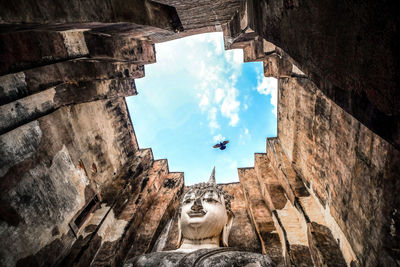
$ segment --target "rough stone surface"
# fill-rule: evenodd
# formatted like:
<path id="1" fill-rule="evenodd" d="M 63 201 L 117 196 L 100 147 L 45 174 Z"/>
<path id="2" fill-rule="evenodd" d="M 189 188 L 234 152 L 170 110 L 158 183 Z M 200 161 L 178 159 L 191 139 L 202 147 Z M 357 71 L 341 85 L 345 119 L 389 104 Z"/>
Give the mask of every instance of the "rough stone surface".
<path id="1" fill-rule="evenodd" d="M 309 196 L 309 192 L 308 192 L 306 187 L 302 180 L 302 177 L 296 171 L 293 167 L 289 159 L 288 159 L 279 142 L 279 139 L 275 138 L 269 138 L 267 141 L 267 153 L 269 157 L 272 166 L 279 181 L 289 200 L 290 200 L 294 206 L 297 198 Z"/>
<path id="2" fill-rule="evenodd" d="M 166 4 L 175 7 L 182 23 L 184 29 L 187 30 L 217 25 L 218 26 L 229 21 L 235 13 L 240 8 L 241 0 L 223 0 L 219 1 L 201 0 L 188 0 L 184 1 L 176 0 L 155 0 L 158 2 Z"/>
<path id="3" fill-rule="evenodd" d="M 394 3 L 369 1 L 362 4 L 345 1 L 334 1 L 306 3 L 301 1 L 265 0 L 249 0 L 247 9 L 248 26 L 268 41 L 273 43 L 281 48 L 300 64 L 300 69 L 307 74 L 314 83 L 334 102 L 399 149 L 400 143 L 399 103 L 400 99 L 398 80 L 399 67 L 397 63 L 399 55 L 396 51 L 400 40 L 397 28 L 399 21 Z"/>
<path id="4" fill-rule="evenodd" d="M 155 198 L 151 206 L 146 214 L 143 218 L 139 227 L 136 231 L 136 235 L 135 240 L 127 256 L 130 257 L 148 252 L 150 252 L 154 243 L 157 238 L 156 233 L 159 228 L 166 227 L 160 223 L 162 218 L 167 209 L 171 204 L 176 207 L 175 203 L 179 202 L 180 192 L 183 185 L 183 177 L 182 173 L 170 173 L 162 177 L 160 188 L 157 193 L 160 197 L 155 196 Z"/>
<path id="5" fill-rule="evenodd" d="M 247 251 L 251 251 L 259 253 L 262 253 L 262 249 L 261 244 L 256 231 L 255 227 L 252 223 L 249 211 L 247 210 L 247 206 L 244 194 L 242 187 L 239 183 L 227 184 L 223 185 L 223 189 L 233 196 L 233 199 L 231 203 L 232 210 L 235 216 L 231 230 L 228 242 L 229 246 L 239 248 Z"/>
<path id="6" fill-rule="evenodd" d="M 180 30 L 182 27 L 175 9 L 176 8 L 151 1 L 133 0 L 128 2 L 119 0 L 112 0 L 108 1 L 104 0 L 97 1 L 93 0 L 84 2 L 78 1 L 65 2 L 63 1 L 16 1 L 12 3 L 7 3 L 3 0 L 1 3 L 2 8 L 0 11 L 0 22 L 4 24 L 18 24 L 22 23 L 27 24 L 43 24 L 55 23 L 62 24 L 68 24 L 72 27 L 79 25 L 86 25 L 90 26 L 90 23 L 111 23 L 128 22 L 142 25 L 146 25 L 168 30 Z"/>
<path id="7" fill-rule="evenodd" d="M 284 186 L 288 187 L 288 181 L 286 178 L 287 168 L 282 168 L 283 163 L 282 161 L 277 165 L 272 163 L 276 160 L 277 149 L 278 145 L 275 139 L 268 139 L 267 143 L 273 142 L 277 144 L 267 146 L 267 154 L 255 153 L 255 169 L 258 183 L 251 183 L 253 188 L 253 194 L 248 197 L 253 202 L 261 198 L 265 201 L 267 208 L 263 208 L 271 213 L 270 217 L 274 225 L 273 232 L 277 240 L 269 246 L 275 249 L 275 261 L 277 264 L 297 266 L 309 266 L 313 264 L 307 239 L 307 217 L 301 207 L 301 203 L 295 195 L 293 204 L 287 197 L 287 194 L 296 195 L 293 191 L 294 186 L 289 185 L 288 190 L 293 190 L 285 194 Z M 247 177 L 247 180 L 252 176 L 252 168 L 243 170 L 248 172 L 248 175 L 242 175 L 242 177 Z M 250 182 L 243 178 L 243 187 Z M 261 193 L 258 197 L 253 195 L 257 191 Z M 298 189 L 299 187 L 299 181 L 296 182 Z M 281 159 L 285 156 L 281 155 Z M 259 204 L 257 206 L 263 206 Z"/>
<path id="8" fill-rule="evenodd" d="M 63 106 L 75 103 L 75 104 L 109 98 L 114 98 L 133 95 L 137 94 L 136 88 L 133 79 L 128 79 L 108 80 L 82 82 L 64 83 L 5 105 L 0 106 L 0 133 L 5 133 L 27 122 L 31 121 L 51 112 Z"/>
<path id="9" fill-rule="evenodd" d="M 268 156 L 268 154 L 256 153 L 254 161 L 255 169 L 260 187 L 261 193 L 263 197 L 265 202 L 268 206 L 268 209 L 271 211 L 285 207 L 287 200 L 285 193 L 281 185 L 274 172 L 274 170 L 271 165 L 271 161 Z"/>
<path id="10" fill-rule="evenodd" d="M 316 266 L 346 266 L 346 263 L 341 253 L 338 245 L 335 240 L 330 231 L 326 226 L 320 225 L 316 223 L 308 224 L 308 238 L 310 245 L 311 254 L 313 258 L 314 262 Z"/>
<path id="11" fill-rule="evenodd" d="M 0 33 L 0 74 L 2 75 L 7 73 L 14 72 L 67 59 L 87 56 L 88 52 L 82 31 L 22 31 L 20 32 L 14 32 Z"/>
<path id="12" fill-rule="evenodd" d="M 89 82 L 95 80 L 124 79 L 142 78 L 144 75 L 144 66 L 125 62 L 115 62 L 103 59 L 92 59 L 84 58 L 82 59 L 71 60 L 36 68 L 31 69 L 11 74 L 0 76 L 0 104 L 6 104 L 29 95 L 42 91 L 51 87 L 65 83 L 78 86 L 80 82 Z"/>
<path id="13" fill-rule="evenodd" d="M 283 250 L 279 235 L 277 232 L 271 213 L 267 206 L 261 193 L 259 182 L 254 168 L 240 168 L 238 170 L 240 182 L 243 188 L 247 208 L 261 243 L 263 253 L 269 255 L 274 262 L 279 266 L 283 266 Z"/>
<path id="14" fill-rule="evenodd" d="M 139 40 L 134 37 L 127 35 L 115 35 L 92 31 L 87 31 L 85 34 L 85 39 L 89 52 L 90 57 L 97 58 L 106 58 L 123 61 L 128 61 L 133 63 L 144 64 L 155 63 L 155 51 L 154 44 L 148 40 Z"/>
<path id="15" fill-rule="evenodd" d="M 178 233 L 179 235 L 178 228 L 178 217 L 177 219 L 178 214 L 177 210 L 175 210 L 173 216 L 172 215 L 167 223 L 166 223 L 164 228 L 160 234 L 157 239 L 154 247 L 153 248 L 153 252 L 162 251 L 176 250 L 178 246 Z"/>
<path id="16" fill-rule="evenodd" d="M 357 257 L 360 265 L 384 265 L 398 258 L 397 250 L 399 237 L 389 230 L 391 225 L 398 225 L 398 219 L 393 203 L 398 203 L 399 199 L 395 192 L 399 191 L 398 174 L 398 168 L 393 168 L 399 161 L 399 151 L 372 132 L 322 94 L 311 81 L 304 78 L 288 78 L 279 80 L 279 93 L 278 124 L 279 139 L 286 153 L 299 173 L 313 193 L 322 207 L 323 212 L 330 215 L 325 217 L 328 223 L 335 220 L 339 226 L 337 231 L 333 231 L 334 238 L 340 238 L 339 229 L 344 232 Z M 289 106 L 296 106 L 297 110 L 290 109 Z M 341 241 L 341 245 L 347 243 Z"/>
<path id="17" fill-rule="evenodd" d="M 180 195 L 179 192 L 183 186 L 183 173 L 168 173 L 168 168 L 163 171 L 153 171 L 149 172 L 142 182 L 147 180 L 146 185 L 140 194 L 141 198 L 135 198 L 136 209 L 129 209 L 132 212 L 126 212 L 128 209 L 124 207 L 124 212 L 119 215 L 118 221 L 124 222 L 124 225 L 119 225 L 116 220 L 110 221 L 104 230 L 107 234 L 103 234 L 102 245 L 93 260 L 90 266 L 98 266 L 121 265 L 127 255 L 136 254 L 140 254 L 148 251 L 154 244 L 158 227 L 162 229 L 162 217 L 165 215 L 167 208 L 177 202 Z M 169 180 L 175 186 L 170 186 L 166 185 Z M 166 161 L 163 159 L 162 164 L 165 168 Z M 150 192 L 146 195 L 142 195 L 146 191 Z M 155 160 L 154 165 L 159 164 Z M 131 253 L 127 253 L 130 248 Z"/>
<path id="18" fill-rule="evenodd" d="M 275 266 L 269 257 L 261 254 L 241 251 L 237 251 L 233 248 L 219 248 L 215 249 L 200 249 L 190 253 L 162 252 L 157 252 L 150 255 L 144 255 L 133 259 L 126 262 L 125 267 L 142 266 L 209 266 L 260 266 L 264 267 Z"/>
<path id="19" fill-rule="evenodd" d="M 96 193 L 100 193 L 107 183 L 109 174 L 117 174 L 130 161 L 138 147 L 132 132 L 119 133 L 114 126 L 124 124 L 128 126 L 129 121 L 124 99 L 117 99 L 113 102 L 107 100 L 97 101 L 71 107 L 66 107 L 5 134 L 1 136 L 1 193 L 1 235 L 3 240 L 10 240 L 10 244 L 2 243 L 1 250 L 2 265 L 13 265 L 19 259 L 35 254 L 52 242 L 71 242 L 71 240 L 62 236 L 70 235 L 69 222 L 74 220 L 76 215 L 92 197 Z M 59 250 L 47 262 L 55 262 L 65 251 L 69 244 L 59 244 Z M 98 114 L 95 119 L 88 115 L 93 113 Z M 91 166 L 96 168 L 96 172 L 91 171 Z"/>

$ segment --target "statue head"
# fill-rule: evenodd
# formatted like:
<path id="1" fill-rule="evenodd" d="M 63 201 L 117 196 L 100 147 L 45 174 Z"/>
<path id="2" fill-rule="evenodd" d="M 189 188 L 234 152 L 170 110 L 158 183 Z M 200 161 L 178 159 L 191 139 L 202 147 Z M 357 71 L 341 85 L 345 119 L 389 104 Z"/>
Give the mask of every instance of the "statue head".
<path id="1" fill-rule="evenodd" d="M 190 186 L 184 195 L 180 207 L 180 211 L 178 224 L 179 228 L 179 233 L 178 246 L 179 248 L 184 240 L 189 240 L 197 244 L 201 244 L 202 240 L 217 240 L 218 245 L 228 246 L 228 239 L 233 219 L 233 214 L 231 210 L 231 201 L 232 197 L 223 190 L 222 186 L 217 185 L 215 179 L 215 166 L 209 180 L 207 183 L 201 183 Z"/>

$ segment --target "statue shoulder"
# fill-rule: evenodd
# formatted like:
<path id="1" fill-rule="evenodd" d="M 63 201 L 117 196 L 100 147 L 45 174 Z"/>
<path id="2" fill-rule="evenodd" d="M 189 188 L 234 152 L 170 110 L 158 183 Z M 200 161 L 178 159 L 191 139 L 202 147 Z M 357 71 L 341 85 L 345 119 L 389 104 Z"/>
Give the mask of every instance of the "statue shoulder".
<path id="1" fill-rule="evenodd" d="M 268 256 L 257 253 L 248 252 L 236 250 L 233 248 L 219 248 L 217 249 L 200 249 L 190 253 L 172 252 L 159 252 L 151 253 L 136 257 L 126 262 L 125 267 L 160 266 L 168 267 L 177 266 L 212 266 L 216 267 L 231 266 L 266 267 L 271 267 L 275 265 Z"/>
<path id="2" fill-rule="evenodd" d="M 272 261 L 269 256 L 257 253 L 243 251 L 237 250 L 233 248 L 222 248 L 217 250 L 208 252 L 197 258 L 196 262 L 194 262 L 193 266 L 213 266 L 224 267 L 233 266 L 262 267 L 275 267 L 275 265 Z"/>
<path id="3" fill-rule="evenodd" d="M 182 258 L 186 255 L 186 253 L 178 252 L 171 252 L 165 251 L 167 252 L 155 252 L 138 256 L 135 257 L 125 262 L 124 267 L 144 267 L 161 266 L 166 267 L 177 266 L 177 265 Z"/>

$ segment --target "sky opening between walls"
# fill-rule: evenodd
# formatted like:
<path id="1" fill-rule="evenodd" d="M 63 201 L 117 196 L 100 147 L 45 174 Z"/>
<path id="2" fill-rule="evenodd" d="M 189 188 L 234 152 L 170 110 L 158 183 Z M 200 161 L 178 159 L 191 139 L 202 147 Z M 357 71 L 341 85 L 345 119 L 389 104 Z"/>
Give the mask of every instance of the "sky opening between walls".
<path id="1" fill-rule="evenodd" d="M 146 74 L 144 78 L 135 80 L 139 95 L 126 98 L 140 148 L 152 147 L 155 159 L 167 158 L 170 171 L 183 171 L 185 175 L 185 184 L 189 185 L 207 180 L 213 167 L 216 166 L 216 178 L 218 183 L 238 182 L 237 167 L 254 167 L 254 153 L 259 152 L 265 153 L 265 138 L 277 135 L 277 79 L 264 77 L 262 62 L 243 63 L 243 53 L 241 49 L 224 51 L 222 33 L 207 33 L 168 42 L 156 44 L 157 63 L 145 66 Z M 230 140 L 226 150 L 213 149 L 213 145 L 222 140 Z"/>

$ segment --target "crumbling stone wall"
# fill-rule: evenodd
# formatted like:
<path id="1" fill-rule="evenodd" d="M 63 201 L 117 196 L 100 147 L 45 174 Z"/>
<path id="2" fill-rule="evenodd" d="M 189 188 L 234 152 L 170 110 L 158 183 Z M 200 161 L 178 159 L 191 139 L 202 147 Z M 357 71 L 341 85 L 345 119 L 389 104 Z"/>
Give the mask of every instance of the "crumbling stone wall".
<path id="1" fill-rule="evenodd" d="M 398 28 L 399 22 L 394 2 L 386 1 L 382 2 L 368 1 L 363 3 L 344 1 L 311 2 L 278 0 L 249 0 L 247 4 L 248 14 L 246 18 L 249 27 L 266 40 L 280 47 L 295 60 L 300 68 L 317 86 L 324 94 L 343 109 L 391 144 L 400 150 L 399 105 L 400 99 L 398 77 L 399 68 L 398 63 L 399 55 L 396 48 L 400 41 Z"/>
<path id="2" fill-rule="evenodd" d="M 1 135 L 2 180 L 1 193 L 2 239 L 10 241 L 1 243 L 2 260 L 4 265 L 11 265 L 22 258 L 38 253 L 43 249 L 47 249 L 43 256 L 48 264 L 52 264 L 68 247 L 79 233 L 71 228 L 77 215 L 97 193 L 99 198 L 105 197 L 104 203 L 110 201 L 104 193 L 110 182 L 115 179 L 135 161 L 140 162 L 140 158 L 135 154 L 139 152 L 135 138 L 130 131 L 120 132 L 120 127 L 128 127 L 129 121 L 126 106 L 122 98 L 112 101 L 104 100 L 64 107 L 48 115 L 39 118 Z M 54 257 L 49 257 L 46 253 L 51 253 Z M 93 119 L 92 114 L 98 114 Z"/>
<path id="3" fill-rule="evenodd" d="M 375 108 L 382 103 L 379 98 L 364 99 L 365 93 L 358 85 L 368 83 L 368 78 L 353 87 L 354 83 L 340 83 L 351 76 L 356 80 L 370 71 L 353 66 L 339 78 L 331 80 L 328 73 L 345 67 L 339 63 L 323 72 L 318 68 L 335 63 L 322 56 L 335 50 L 338 43 L 329 44 L 330 50 L 313 40 L 309 47 L 295 46 L 306 43 L 310 31 L 324 39 L 329 30 L 321 31 L 331 23 L 326 18 L 345 7 L 351 12 L 365 12 L 345 5 L 325 10 L 325 16 L 314 16 L 307 26 L 298 24 L 297 31 L 282 29 L 293 23 L 325 8 L 301 3 L 290 4 L 280 1 L 248 1 L 244 8 L 224 28 L 225 49 L 242 48 L 246 61 L 263 61 L 265 75 L 279 78 L 278 119 L 278 138 L 267 140 L 267 155 L 256 155 L 255 166 L 264 177 L 260 180 L 260 186 L 265 198 L 265 202 L 276 218 L 276 222 L 282 229 L 281 240 L 286 240 L 287 257 L 293 263 L 299 259 L 295 255 L 307 255 L 295 251 L 302 246 L 308 246 L 314 264 L 347 262 L 362 266 L 392 266 L 399 263 L 398 249 L 399 237 L 394 230 L 399 223 L 396 207 L 400 200 L 396 193 L 399 189 L 398 177 L 399 151 L 396 142 L 397 134 L 387 137 L 396 131 L 397 124 L 374 126 L 387 120 L 372 122 L 382 114 Z M 369 83 L 366 87 L 370 90 L 377 90 L 396 99 L 397 95 L 392 90 Z M 393 82 L 393 68 L 379 74 L 387 76 L 387 81 Z M 387 67 L 380 56 L 371 60 L 378 66 L 384 65 L 380 71 Z M 388 48 L 382 55 L 392 50 L 387 46 L 370 41 L 370 48 L 376 46 Z M 346 56 L 346 63 L 367 58 L 355 59 L 357 53 Z M 395 32 L 386 32 L 385 41 L 395 37 Z M 351 48 L 355 47 L 351 40 L 341 40 Z M 298 58 L 287 55 L 290 50 L 300 54 Z M 372 10 L 373 15 L 367 19 L 375 20 L 378 15 Z M 297 42 L 285 43 L 291 38 L 297 38 Z M 389 118 L 396 120 L 397 116 L 389 112 Z M 364 112 L 361 117 L 358 111 L 362 106 Z M 301 40 L 295 36 L 301 35 L 306 39 Z M 294 223 L 295 217 L 299 217 L 299 223 Z M 305 57 L 308 52 L 316 56 Z M 325 80 L 318 75 L 328 75 Z M 339 86 L 346 86 L 344 93 Z M 275 43 L 261 39 L 259 35 Z M 365 46 L 359 52 L 366 53 Z M 303 12 L 310 12 L 302 17 Z M 295 209 L 285 204 L 290 203 Z M 337 32 L 332 36 L 340 36 Z"/>
<path id="4" fill-rule="evenodd" d="M 324 213 L 328 214 L 327 223 L 333 219 L 348 239 L 361 265 L 366 266 L 380 265 L 385 266 L 393 265 L 398 257 L 397 251 L 400 238 L 389 229 L 399 221 L 395 211 L 399 201 L 397 193 L 400 188 L 398 169 L 400 154 L 393 146 L 369 130 L 363 125 L 330 100 L 307 78 L 280 78 L 279 86 L 278 136 L 283 149 L 308 188 L 316 198 L 323 209 Z M 290 110 L 288 106 L 296 106 L 297 110 Z"/>
<path id="5" fill-rule="evenodd" d="M 91 13 L 89 2 L 79 7 L 80 14 L 74 11 L 78 3 L 59 3 L 60 9 L 53 10 L 54 3 L 36 2 L 18 4 L 27 5 L 24 12 L 15 9 L 13 5 L 1 5 L 1 21 L 14 24 L 2 24 L 0 36 L 0 135 L 0 191 L 0 236 L 4 241 L 0 246 L 0 266 L 24 266 L 121 265 L 133 244 L 140 243 L 143 247 L 142 253 L 154 243 L 154 233 L 163 225 L 161 220 L 168 208 L 178 201 L 183 184 L 183 173 L 170 173 L 166 160 L 154 161 L 151 149 L 139 149 L 124 97 L 137 94 L 134 79 L 144 77 L 144 65 L 155 62 L 154 43 L 148 37 L 155 33 L 174 34 L 181 26 L 174 8 L 157 3 L 138 1 L 127 7 L 133 9 L 136 15 L 132 20 L 140 24 L 118 25 L 116 34 L 114 24 L 102 24 L 117 19 L 111 9 L 103 8 L 103 17 L 99 20 L 99 13 Z M 146 216 L 161 223 L 153 225 L 154 230 L 138 240 L 137 228 L 146 226 Z M 110 5 L 121 11 L 125 11 L 118 0 Z M 123 30 L 131 30 L 132 34 L 122 35 Z M 118 21 L 128 16 L 122 14 Z M 55 26 L 56 20 L 62 23 Z M 147 35 L 143 29 L 148 29 Z"/>

